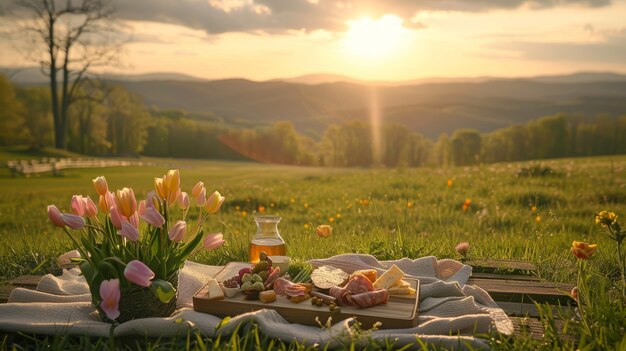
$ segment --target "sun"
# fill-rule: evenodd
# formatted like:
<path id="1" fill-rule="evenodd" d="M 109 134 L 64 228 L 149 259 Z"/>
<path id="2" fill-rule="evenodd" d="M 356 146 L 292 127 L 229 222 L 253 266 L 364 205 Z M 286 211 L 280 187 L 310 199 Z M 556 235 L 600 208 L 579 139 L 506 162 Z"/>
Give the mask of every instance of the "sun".
<path id="1" fill-rule="evenodd" d="M 388 56 L 400 48 L 405 38 L 407 30 L 403 26 L 403 20 L 397 16 L 388 14 L 375 20 L 368 17 L 364 17 L 354 21 L 348 21 L 349 28 L 345 34 L 344 43 L 347 49 L 354 54 L 364 58 L 378 58 Z"/>

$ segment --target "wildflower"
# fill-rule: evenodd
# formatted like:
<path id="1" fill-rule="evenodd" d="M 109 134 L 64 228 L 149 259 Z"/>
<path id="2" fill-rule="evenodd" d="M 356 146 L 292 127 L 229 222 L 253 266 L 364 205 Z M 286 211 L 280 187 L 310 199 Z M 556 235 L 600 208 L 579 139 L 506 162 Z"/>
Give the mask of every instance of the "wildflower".
<path id="1" fill-rule="evenodd" d="M 305 223 L 304 226 L 305 229 L 307 229 L 311 226 L 307 223 Z"/>
<path id="2" fill-rule="evenodd" d="M 538 211 L 537 210 L 537 207 L 534 205 L 531 206 L 531 211 L 534 212 Z"/>
<path id="3" fill-rule="evenodd" d="M 470 209 L 471 204 L 471 200 L 470 198 L 466 198 L 466 199 L 462 205 L 462 209 L 465 211 L 468 211 L 469 207 Z"/>
<path id="4" fill-rule="evenodd" d="M 332 221 L 333 223 L 335 219 L 333 217 L 329 217 L 328 220 L 328 221 L 332 223 Z"/>
<path id="5" fill-rule="evenodd" d="M 467 256 L 470 246 L 471 245 L 467 242 L 461 242 L 455 246 L 455 249 L 458 254 L 464 257 L 468 257 Z"/>
<path id="6" fill-rule="evenodd" d="M 246 212 L 248 211 L 243 210 L 241 213 L 242 217 L 246 217 L 248 213 Z"/>
<path id="7" fill-rule="evenodd" d="M 145 287 L 150 287 L 151 281 L 155 276 L 154 272 L 146 265 L 142 262 L 137 260 L 133 260 L 127 264 L 124 270 L 124 276 L 128 281 L 140 286 Z"/>
<path id="8" fill-rule="evenodd" d="M 119 317 L 120 313 L 119 308 L 119 303 L 121 294 L 119 284 L 119 279 L 113 279 L 109 280 L 104 280 L 101 284 L 99 290 L 100 296 L 102 300 L 100 304 L 100 307 L 105 314 L 109 319 L 114 320 Z"/>
<path id="9" fill-rule="evenodd" d="M 447 183 L 448 188 L 452 187 L 453 183 L 453 179 L 449 179 L 448 178 Z"/>
<path id="10" fill-rule="evenodd" d="M 538 224 L 541 220 L 541 217 L 542 216 L 538 215 L 535 217 L 535 220 Z"/>
<path id="11" fill-rule="evenodd" d="M 413 208 L 413 202 L 409 201 L 408 203 L 407 201 L 407 208 L 409 209 Z"/>
<path id="12" fill-rule="evenodd" d="M 578 299 L 578 287 L 576 286 L 571 290 L 570 294 L 572 297 L 573 298 L 576 300 Z"/>
<path id="13" fill-rule="evenodd" d="M 100 196 L 104 196 L 108 191 L 108 185 L 106 180 L 104 176 L 99 176 L 92 180 L 92 182 L 96 191 Z"/>
<path id="14" fill-rule="evenodd" d="M 332 230 L 333 228 L 329 225 L 321 225 L 316 228 L 316 234 L 317 232 L 318 236 L 323 237 L 323 238 L 328 237 L 332 234 Z"/>
<path id="15" fill-rule="evenodd" d="M 264 213 L 266 209 L 263 205 L 259 205 L 258 208 L 258 212 L 260 213 Z"/>
<path id="16" fill-rule="evenodd" d="M 596 250 L 597 246 L 596 244 L 589 244 L 585 242 L 583 242 L 573 241 L 571 251 L 577 258 L 582 259 L 588 259 L 593 253 Z"/>
<path id="17" fill-rule="evenodd" d="M 340 219 L 342 217 L 341 213 L 337 213 L 336 216 L 337 219 Z"/>
<path id="18" fill-rule="evenodd" d="M 600 224 L 603 227 L 608 227 L 615 223 L 617 219 L 617 215 L 614 214 L 616 213 L 606 211 L 602 211 L 596 215 L 595 222 L 596 224 Z"/>

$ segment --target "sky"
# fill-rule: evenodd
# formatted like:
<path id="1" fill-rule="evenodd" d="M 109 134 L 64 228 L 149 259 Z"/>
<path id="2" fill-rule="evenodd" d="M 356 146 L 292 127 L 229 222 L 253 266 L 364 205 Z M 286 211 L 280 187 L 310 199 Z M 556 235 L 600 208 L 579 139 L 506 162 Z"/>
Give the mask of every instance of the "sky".
<path id="1" fill-rule="evenodd" d="M 118 62 L 108 67 L 98 67 L 100 71 L 125 74 L 157 72 L 173 72 L 211 79 L 239 77 L 256 80 L 264 80 L 320 73 L 339 74 L 365 80 L 401 81 L 431 77 L 473 77 L 488 76 L 511 77 L 564 74 L 581 71 L 626 72 L 626 0 L 341 0 L 111 0 L 115 10 L 117 37 L 123 43 Z M 0 67 L 34 65 L 23 57 L 31 42 L 11 34 L 18 17 L 6 3 L 0 10 Z"/>

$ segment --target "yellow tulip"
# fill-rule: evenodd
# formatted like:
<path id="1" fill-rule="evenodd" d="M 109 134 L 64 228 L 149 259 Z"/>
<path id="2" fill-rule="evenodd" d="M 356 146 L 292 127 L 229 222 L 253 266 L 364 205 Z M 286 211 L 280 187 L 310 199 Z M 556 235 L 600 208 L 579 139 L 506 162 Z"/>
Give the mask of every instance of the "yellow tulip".
<path id="1" fill-rule="evenodd" d="M 129 219 L 137 210 L 137 204 L 133 189 L 124 187 L 122 190 L 117 190 L 115 200 L 118 211 L 123 215 Z"/>
<path id="2" fill-rule="evenodd" d="M 163 178 L 159 178 L 155 177 L 154 180 L 154 184 L 155 190 L 158 196 L 161 200 L 165 200 L 167 195 Z"/>
<path id="3" fill-rule="evenodd" d="M 319 236 L 324 238 L 328 237 L 332 234 L 332 230 L 333 228 L 329 225 L 321 225 L 316 228 L 316 232 L 318 235 Z"/>
<path id="4" fill-rule="evenodd" d="M 178 189 L 180 188 L 180 177 L 179 170 L 177 169 L 175 170 L 169 170 L 165 176 L 164 177 L 165 188 L 169 196 L 170 194 L 170 197 L 172 193 L 176 194 Z"/>
<path id="5" fill-rule="evenodd" d="M 96 191 L 100 196 L 104 196 L 108 191 L 108 185 L 106 180 L 104 176 L 99 176 L 92 180 L 92 182 Z"/>
<path id="6" fill-rule="evenodd" d="M 596 250 L 597 246 L 596 244 L 589 244 L 585 242 L 583 242 L 573 241 L 571 251 L 577 258 L 582 259 L 588 259 L 593 253 Z"/>
<path id="7" fill-rule="evenodd" d="M 214 191 L 209 197 L 206 202 L 205 207 L 206 211 L 211 214 L 213 214 L 217 212 L 220 208 L 225 199 L 218 191 Z"/>

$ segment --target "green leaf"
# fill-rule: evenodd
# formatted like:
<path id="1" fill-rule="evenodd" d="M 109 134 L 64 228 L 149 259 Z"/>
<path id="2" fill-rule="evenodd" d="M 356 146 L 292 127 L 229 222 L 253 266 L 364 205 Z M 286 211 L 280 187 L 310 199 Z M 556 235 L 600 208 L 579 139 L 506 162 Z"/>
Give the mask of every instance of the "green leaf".
<path id="1" fill-rule="evenodd" d="M 150 288 L 151 292 L 163 303 L 169 303 L 176 294 L 176 289 L 172 285 L 172 284 L 164 280 L 158 279 L 153 279 Z"/>

